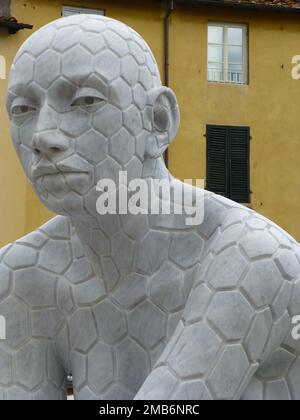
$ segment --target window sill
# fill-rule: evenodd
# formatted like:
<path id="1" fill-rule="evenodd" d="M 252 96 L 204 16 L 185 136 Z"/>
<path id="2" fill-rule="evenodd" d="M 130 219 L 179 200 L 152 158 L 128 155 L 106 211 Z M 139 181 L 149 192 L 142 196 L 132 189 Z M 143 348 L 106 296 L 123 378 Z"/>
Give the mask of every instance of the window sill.
<path id="1" fill-rule="evenodd" d="M 228 82 L 222 81 L 211 81 L 207 80 L 208 83 L 211 84 L 225 85 L 242 86 L 249 86 L 249 83 L 248 82 L 246 83 Z"/>

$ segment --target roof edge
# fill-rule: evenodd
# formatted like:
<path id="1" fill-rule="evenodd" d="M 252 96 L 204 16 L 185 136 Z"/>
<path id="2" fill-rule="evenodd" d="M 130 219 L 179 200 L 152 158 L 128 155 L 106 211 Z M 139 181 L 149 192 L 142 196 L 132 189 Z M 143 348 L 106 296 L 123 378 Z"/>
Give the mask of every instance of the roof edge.
<path id="1" fill-rule="evenodd" d="M 186 3 L 202 6 L 211 6 L 209 7 L 215 6 L 227 8 L 243 9 L 264 11 L 296 13 L 300 13 L 300 1 L 299 3 L 299 7 L 288 6 L 280 5 L 262 4 L 252 3 L 232 2 L 228 2 L 221 0 L 175 0 L 176 3 L 183 4 L 188 4 Z"/>

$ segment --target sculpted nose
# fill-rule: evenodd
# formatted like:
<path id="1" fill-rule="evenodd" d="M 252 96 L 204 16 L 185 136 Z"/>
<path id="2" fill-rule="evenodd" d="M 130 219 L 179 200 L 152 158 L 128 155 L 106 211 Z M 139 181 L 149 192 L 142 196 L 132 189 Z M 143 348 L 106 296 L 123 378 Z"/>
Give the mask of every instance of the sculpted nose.
<path id="1" fill-rule="evenodd" d="M 57 154 L 65 151 L 68 149 L 69 145 L 68 139 L 58 131 L 57 130 L 53 131 L 47 131 L 35 134 L 33 139 L 33 143 L 32 147 L 35 154 L 40 155 L 40 154 L 48 156 Z"/>
<path id="2" fill-rule="evenodd" d="M 69 141 L 67 137 L 58 129 L 60 122 L 60 116 L 58 112 L 52 107 L 51 108 L 46 102 L 40 111 L 39 118 L 35 133 L 33 138 L 32 147 L 33 152 L 37 155 L 45 155 L 48 157 L 51 155 L 57 154 L 63 152 L 67 150 L 69 146 Z"/>

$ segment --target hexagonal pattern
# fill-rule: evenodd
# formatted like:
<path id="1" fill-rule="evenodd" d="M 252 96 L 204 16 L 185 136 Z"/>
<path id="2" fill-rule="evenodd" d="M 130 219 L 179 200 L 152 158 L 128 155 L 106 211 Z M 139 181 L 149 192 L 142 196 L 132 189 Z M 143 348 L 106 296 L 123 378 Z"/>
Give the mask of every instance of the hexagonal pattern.
<path id="1" fill-rule="evenodd" d="M 135 63 L 135 61 L 132 56 L 127 56 L 122 59 L 121 64 L 121 74 L 124 79 L 132 86 L 133 86 L 137 83 L 139 76 L 139 70 Z"/>
<path id="2" fill-rule="evenodd" d="M 125 308 L 131 308 L 135 306 L 142 301 L 146 299 L 147 295 L 147 278 L 144 276 L 136 274 L 132 274 L 122 278 L 120 286 L 116 290 L 113 294 L 113 298 L 117 303 Z"/>
<path id="3" fill-rule="evenodd" d="M 0 251 L 0 315 L 7 319 L 7 341 L 0 346 L 0 399 L 62 399 L 66 397 L 65 382 L 67 373 L 73 373 L 75 397 L 79 399 L 224 399 L 239 398 L 294 399 L 299 396 L 299 343 L 290 336 L 291 316 L 299 313 L 300 250 L 296 242 L 266 219 L 222 197 L 207 192 L 204 199 L 205 217 L 201 226 L 187 227 L 181 216 L 96 217 L 95 184 L 103 178 L 118 180 L 120 170 L 128 171 L 128 179 L 169 176 L 159 158 L 172 139 L 168 132 L 158 135 L 153 132 L 151 96 L 149 92 L 161 87 L 159 72 L 153 55 L 144 40 L 126 25 L 102 16 L 77 15 L 55 22 L 40 30 L 26 41 L 15 60 L 10 79 L 10 102 L 18 95 L 12 86 L 18 83 L 26 85 L 33 97 L 44 97 L 40 105 L 33 103 L 29 115 L 11 116 L 13 138 L 24 168 L 41 199 L 51 210 L 68 217 L 55 218 L 37 232 Z M 163 108 L 170 112 L 169 101 L 162 101 Z"/>
<path id="4" fill-rule="evenodd" d="M 231 345 L 226 347 L 214 370 L 212 372 L 208 381 L 210 388 L 213 392 L 214 399 L 232 399 L 234 396 L 236 387 L 236 383 L 241 383 L 247 371 L 249 364 L 245 350 L 239 345 Z"/>
<path id="5" fill-rule="evenodd" d="M 129 313 L 128 318 L 129 334 L 134 338 L 146 348 L 152 347 L 165 337 L 166 329 L 166 318 L 165 314 L 152 304 L 147 301 L 136 307 L 133 311 Z"/>
<path id="6" fill-rule="evenodd" d="M 179 309 L 183 307 L 184 303 L 184 296 L 183 287 L 184 285 L 183 274 L 177 269 L 169 263 L 165 263 L 159 271 L 153 277 L 151 281 L 150 292 L 151 297 L 156 304 L 164 310 L 168 312 L 172 312 Z"/>
<path id="7" fill-rule="evenodd" d="M 214 324 L 221 334 L 225 336 L 227 340 L 235 340 L 243 338 L 247 331 L 251 321 L 253 312 L 251 307 L 244 297 L 238 292 L 233 292 L 223 292 L 216 294 L 211 303 L 208 310 L 208 319 Z"/>
<path id="8" fill-rule="evenodd" d="M 71 111 L 64 114 L 64 118 L 61 121 L 60 125 L 60 129 L 64 134 L 73 138 L 76 138 L 81 136 L 87 131 L 91 128 L 90 123 L 92 117 L 91 114 L 84 109 L 79 107 L 75 107 Z"/>
<path id="9" fill-rule="evenodd" d="M 188 326 L 184 331 L 168 358 L 168 361 L 172 368 L 182 379 L 190 377 L 195 377 L 204 374 L 210 367 L 214 360 L 215 356 L 219 349 L 222 343 L 221 339 L 204 323 L 196 323 L 196 324 Z M 196 358 L 193 350 L 196 346 L 197 350 Z"/>
<path id="10" fill-rule="evenodd" d="M 194 265 L 200 261 L 203 244 L 202 240 L 199 236 L 194 233 L 186 233 L 184 234 L 178 234 L 173 236 L 171 242 L 169 253 L 170 259 L 180 266 L 184 268 L 190 267 Z"/>
<path id="11" fill-rule="evenodd" d="M 61 53 L 67 52 L 78 44 L 81 34 L 81 32 L 79 28 L 70 27 L 67 27 L 60 29 L 57 33 L 52 43 L 52 48 Z"/>
<path id="12" fill-rule="evenodd" d="M 259 308 L 260 307 L 270 304 L 273 300 L 280 286 L 281 282 L 281 278 L 280 274 L 275 266 L 273 262 L 265 261 L 260 261 L 253 264 L 250 271 L 247 275 L 243 283 L 242 287 L 253 303 L 254 306 Z"/>
<path id="13" fill-rule="evenodd" d="M 94 391 L 96 395 L 99 395 L 102 391 L 109 383 L 113 381 L 113 355 L 111 350 L 109 346 L 100 342 L 90 351 L 88 358 L 88 364 L 90 368 L 88 370 L 88 379 L 90 388 Z"/>
<path id="14" fill-rule="evenodd" d="M 30 306 L 35 307 L 48 306 L 55 305 L 55 297 L 56 277 L 49 273 L 41 271 L 36 268 L 27 268 L 19 271 L 15 273 L 14 277 L 15 285 L 15 293 Z M 37 283 L 39 287 L 37 289 Z"/>
<path id="15" fill-rule="evenodd" d="M 207 280 L 210 285 L 217 290 L 235 287 L 242 278 L 243 273 L 246 271 L 248 264 L 239 252 L 235 249 L 230 248 L 230 249 L 224 251 L 215 258 L 214 259 L 207 273 Z"/>
<path id="16" fill-rule="evenodd" d="M 45 343 L 40 342 L 37 340 L 32 340 L 27 344 L 20 350 L 19 349 L 16 359 L 17 364 L 16 369 L 17 381 L 27 389 L 32 391 L 39 384 L 43 381 L 45 375 L 46 355 L 46 350 Z"/>
<path id="17" fill-rule="evenodd" d="M 116 379 L 120 383 L 130 390 L 134 391 L 136 393 L 137 391 L 143 383 L 149 372 L 149 364 L 147 354 L 138 344 L 131 340 L 132 339 L 127 338 L 118 346 L 116 350 L 116 354 L 118 362 L 118 371 Z"/>
<path id="18" fill-rule="evenodd" d="M 278 242 L 268 233 L 259 231 L 249 232 L 248 236 L 243 238 L 241 242 L 241 245 L 247 255 L 251 259 L 255 259 L 255 258 L 264 256 L 266 257 L 274 255 L 278 248 Z"/>
<path id="19" fill-rule="evenodd" d="M 40 255 L 38 263 L 41 267 L 46 269 L 54 273 L 59 274 L 63 273 L 70 265 L 72 261 L 72 256 L 70 246 L 69 244 L 63 241 L 59 242 L 55 241 L 49 241 L 43 248 L 40 253 Z M 49 259 L 49 255 L 51 255 L 51 259 Z"/>
<path id="20" fill-rule="evenodd" d="M 110 344 L 113 344 L 117 342 L 126 335 L 127 329 L 125 319 L 123 313 L 114 305 L 108 301 L 103 301 L 95 307 L 93 311 L 95 315 L 96 321 L 100 335 L 103 341 Z"/>
<path id="21" fill-rule="evenodd" d="M 42 54 L 37 60 L 35 66 L 35 79 L 38 84 L 43 88 L 47 88 L 60 76 L 61 72 L 61 60 L 60 55 L 53 51 L 49 50 Z M 48 69 L 51 68 L 51 71 Z"/>
<path id="22" fill-rule="evenodd" d="M 83 352 L 87 352 L 92 346 L 96 341 L 98 337 L 96 328 L 93 316 L 90 310 L 86 309 L 77 311 L 72 317 L 69 323 L 70 327 L 70 333 L 71 345 L 75 350 Z"/>
<path id="23" fill-rule="evenodd" d="M 271 381 L 266 384 L 266 392 L 265 399 L 268 401 L 276 401 L 280 400 L 282 401 L 286 401 L 290 400 L 290 395 L 288 387 L 288 385 L 285 380 L 274 380 L 276 381 Z"/>
<path id="24" fill-rule="evenodd" d="M 80 76 L 82 77 L 86 76 L 90 73 L 91 67 L 90 62 L 92 58 L 91 54 L 79 45 L 77 45 L 67 51 L 63 54 L 62 71 L 65 77 L 71 80 L 76 80 L 78 77 L 78 63 L 80 60 Z"/>
<path id="25" fill-rule="evenodd" d="M 261 365 L 258 372 L 259 377 L 266 379 L 271 379 L 275 377 L 283 377 L 291 366 L 295 359 L 295 357 L 291 353 L 281 348 L 275 351 L 270 357 L 270 358 Z"/>
<path id="26" fill-rule="evenodd" d="M 27 43 L 27 48 L 34 57 L 38 57 L 39 56 L 50 47 L 47 46 L 52 43 L 57 33 L 57 32 L 54 27 L 49 26 L 45 27 L 43 31 L 36 32 L 26 41 Z M 16 59 L 18 58 L 19 54 L 19 52 L 16 57 Z"/>
<path id="27" fill-rule="evenodd" d="M 118 132 L 122 127 L 122 112 L 117 108 L 111 105 L 105 105 L 101 110 L 94 114 L 93 121 L 93 125 L 94 129 L 98 131 L 103 135 L 108 138 L 112 136 Z"/>
<path id="28" fill-rule="evenodd" d="M 108 142 L 106 138 L 98 132 L 94 131 L 95 130 L 91 130 L 83 135 L 82 138 L 79 138 L 76 144 L 76 150 L 83 158 L 88 159 L 89 162 L 93 164 L 98 164 L 107 157 L 108 153 Z"/>
<path id="29" fill-rule="evenodd" d="M 111 50 L 115 53 L 120 57 L 122 57 L 128 54 L 129 52 L 129 48 L 126 41 L 123 38 L 123 37 L 114 32 L 110 30 L 106 30 L 108 31 L 105 31 L 104 36 L 106 42 L 110 50 Z"/>
<path id="30" fill-rule="evenodd" d="M 161 389 L 164 389 L 164 394 L 166 399 L 170 399 L 172 393 L 176 387 L 176 380 L 173 374 L 163 367 L 159 367 L 153 371 L 148 377 L 146 381 L 143 385 L 142 390 L 138 394 L 138 399 L 145 400 L 147 399 L 152 400 L 159 400 L 161 397 Z"/>
<path id="31" fill-rule="evenodd" d="M 142 130 L 143 125 L 139 109 L 136 106 L 132 105 L 127 110 L 123 112 L 124 118 L 124 127 L 134 136 L 135 136 L 139 135 Z"/>
<path id="32" fill-rule="evenodd" d="M 106 48 L 106 44 L 104 39 L 103 34 L 98 33 L 94 32 L 83 32 L 82 34 L 81 32 L 80 44 L 88 51 L 92 54 L 95 55 L 97 54 L 101 51 Z"/>
<path id="33" fill-rule="evenodd" d="M 27 267 L 33 266 L 36 264 L 37 258 L 37 251 L 27 246 L 16 244 L 8 251 L 8 252 L 5 257 L 5 261 L 7 265 L 8 265 L 13 269 L 19 269 Z"/>
<path id="34" fill-rule="evenodd" d="M 207 401 L 212 400 L 212 397 L 207 387 L 205 386 L 204 381 L 196 381 L 192 380 L 194 381 L 183 382 L 180 386 L 172 396 L 172 399 L 177 400 L 190 400 Z"/>
<path id="35" fill-rule="evenodd" d="M 119 58 L 116 54 L 109 50 L 105 50 L 98 55 L 97 56 L 94 62 L 94 69 L 96 73 L 97 73 L 106 79 L 106 81 L 110 82 L 116 78 L 120 73 L 121 64 Z"/>
<path id="36" fill-rule="evenodd" d="M 17 60 L 16 65 L 23 71 L 20 73 L 12 72 L 10 83 L 13 84 L 18 83 L 26 85 L 27 84 L 34 80 L 35 62 L 34 57 L 33 59 L 31 55 L 25 53 Z"/>
<path id="37" fill-rule="evenodd" d="M 293 252 L 287 250 L 283 250 L 275 259 L 275 261 L 282 274 L 286 279 L 290 280 L 297 277 L 300 273 L 300 265 L 298 260 L 296 256 Z"/>
<path id="38" fill-rule="evenodd" d="M 132 240 L 127 236 L 122 233 L 114 236 L 113 241 L 113 248 L 114 260 L 118 268 L 122 274 L 128 274 L 131 272 L 133 264 L 133 260 L 134 244 Z"/>
<path id="39" fill-rule="evenodd" d="M 111 103 L 121 109 L 125 109 L 129 107 L 132 103 L 132 90 L 131 86 L 127 83 L 123 79 L 119 77 L 119 78 L 113 81 L 110 85 L 109 98 Z"/>
<path id="40" fill-rule="evenodd" d="M 133 91 L 133 95 L 135 104 L 137 105 L 139 109 L 143 110 L 145 107 L 147 103 L 147 92 L 144 87 L 140 84 L 137 84 Z"/>
<path id="41" fill-rule="evenodd" d="M 56 309 L 45 309 L 33 311 L 31 315 L 32 325 L 32 335 L 36 337 L 42 337 L 51 339 L 56 335 L 62 325 L 64 319 L 61 313 Z"/>
<path id="42" fill-rule="evenodd" d="M 97 165 L 96 172 L 96 179 L 99 180 L 106 178 L 107 179 L 118 179 L 119 175 L 119 171 L 120 172 L 122 168 L 121 167 L 112 157 L 108 156 L 104 161 Z"/>
<path id="43" fill-rule="evenodd" d="M 291 384 L 294 394 L 294 398 L 297 400 L 299 400 L 300 398 L 300 359 L 298 356 L 298 358 L 293 365 L 290 370 L 288 374 L 288 379 L 290 384 Z"/>
<path id="44" fill-rule="evenodd" d="M 111 156 L 115 158 L 121 165 L 127 164 L 134 154 L 135 144 L 134 138 L 129 134 L 127 130 L 121 129 L 116 135 L 111 138 L 110 145 L 110 152 Z"/>
<path id="45" fill-rule="evenodd" d="M 272 327 L 273 320 L 272 315 L 270 309 L 265 309 L 265 310 L 257 314 L 256 318 L 252 324 L 248 334 L 245 341 L 245 345 L 247 349 L 248 353 L 253 361 L 256 361 L 262 354 L 268 339 L 268 334 Z"/>
<path id="46" fill-rule="evenodd" d="M 0 385 L 7 385 L 11 382 L 12 378 L 12 357 L 9 353 L 4 350 L 0 349 L 0 374 L 1 372 L 0 379 Z"/>
<path id="47" fill-rule="evenodd" d="M 29 313 L 28 308 L 13 296 L 9 296 L 8 298 L 3 301 L 0 305 L 0 314 L 5 318 L 6 322 L 6 342 L 10 348 L 16 348 L 20 346 L 29 339 L 29 320 L 30 316 Z"/>
<path id="48" fill-rule="evenodd" d="M 152 232 L 150 231 L 141 242 L 140 245 L 138 257 L 138 261 L 137 265 L 139 270 L 146 274 L 151 274 L 155 272 L 167 258 L 168 253 L 168 249 L 169 237 L 167 234 L 158 232 Z"/>
<path id="49" fill-rule="evenodd" d="M 79 259 L 81 260 L 74 261 L 69 269 L 65 274 L 65 276 L 70 282 L 74 284 L 78 284 L 84 282 L 92 277 L 94 273 L 91 264 L 85 259 Z"/>
<path id="50" fill-rule="evenodd" d="M 93 230 L 91 236 L 90 245 L 93 250 L 97 255 L 101 256 L 106 254 L 106 255 L 110 253 L 110 248 L 111 246 L 109 238 L 99 229 L 98 229 Z"/>
<path id="51" fill-rule="evenodd" d="M 212 293 L 210 289 L 204 284 L 200 284 L 197 288 L 193 290 L 188 300 L 188 303 L 185 308 L 183 315 L 184 320 L 188 323 L 190 323 L 200 319 L 204 316 L 206 310 L 212 297 Z"/>
<path id="52" fill-rule="evenodd" d="M 120 278 L 120 274 L 112 258 L 108 257 L 104 258 L 103 257 L 104 273 L 105 282 L 107 286 L 109 291 L 113 289 L 116 285 L 118 282 Z"/>

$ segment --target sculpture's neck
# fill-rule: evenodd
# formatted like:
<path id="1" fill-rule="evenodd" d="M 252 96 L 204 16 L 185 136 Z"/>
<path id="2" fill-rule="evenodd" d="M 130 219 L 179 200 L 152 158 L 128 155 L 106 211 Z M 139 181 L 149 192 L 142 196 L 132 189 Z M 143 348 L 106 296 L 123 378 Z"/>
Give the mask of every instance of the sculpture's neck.
<path id="1" fill-rule="evenodd" d="M 72 218 L 72 223 L 79 238 L 85 249 L 87 257 L 92 265 L 97 276 L 102 278 L 103 274 L 103 259 L 114 255 L 117 259 L 118 247 L 123 247 L 130 246 L 135 243 L 135 249 L 138 249 L 139 242 L 147 233 L 149 229 L 149 219 L 148 214 L 118 214 L 99 215 L 95 210 L 95 215 L 84 219 Z M 165 179 L 170 179 L 171 177 L 162 158 L 158 159 L 145 161 L 142 178 L 148 181 Z"/>
<path id="2" fill-rule="evenodd" d="M 147 179 L 153 179 L 157 180 L 166 179 L 170 179 L 171 175 L 166 166 L 164 159 L 161 157 L 157 159 L 149 159 L 144 162 L 142 178 Z"/>

